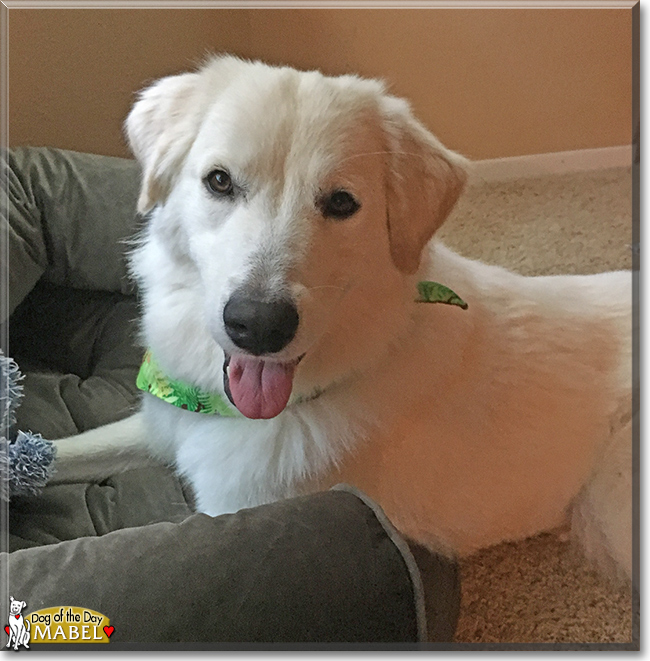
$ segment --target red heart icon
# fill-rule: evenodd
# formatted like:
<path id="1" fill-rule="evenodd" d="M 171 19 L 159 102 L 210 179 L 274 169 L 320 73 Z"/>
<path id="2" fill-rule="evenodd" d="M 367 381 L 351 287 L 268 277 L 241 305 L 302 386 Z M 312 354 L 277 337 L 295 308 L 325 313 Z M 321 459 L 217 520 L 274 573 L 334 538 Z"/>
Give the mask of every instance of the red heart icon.
<path id="1" fill-rule="evenodd" d="M 14 618 L 19 619 L 20 615 L 19 614 L 14 616 L 16 617 Z"/>
<path id="2" fill-rule="evenodd" d="M 109 639 L 114 631 L 114 627 L 112 626 L 104 626 L 103 629 Z"/>
<path id="3" fill-rule="evenodd" d="M 10 635 L 10 628 L 8 625 L 4 627 L 7 634 L 8 635 Z"/>

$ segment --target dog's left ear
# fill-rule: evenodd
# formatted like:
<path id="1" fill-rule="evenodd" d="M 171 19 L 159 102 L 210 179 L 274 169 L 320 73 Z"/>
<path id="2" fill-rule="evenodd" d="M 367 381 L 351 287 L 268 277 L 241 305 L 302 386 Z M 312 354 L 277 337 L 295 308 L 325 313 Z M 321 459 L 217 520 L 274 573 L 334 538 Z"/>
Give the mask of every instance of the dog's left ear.
<path id="1" fill-rule="evenodd" d="M 468 161 L 463 157 L 445 148 L 413 115 L 407 102 L 402 99 L 386 95 L 382 99 L 382 112 L 388 151 L 387 194 L 387 217 L 391 256 L 398 269 L 406 274 L 414 274 L 418 269 L 423 248 L 447 217 L 457 200 L 466 182 Z"/>

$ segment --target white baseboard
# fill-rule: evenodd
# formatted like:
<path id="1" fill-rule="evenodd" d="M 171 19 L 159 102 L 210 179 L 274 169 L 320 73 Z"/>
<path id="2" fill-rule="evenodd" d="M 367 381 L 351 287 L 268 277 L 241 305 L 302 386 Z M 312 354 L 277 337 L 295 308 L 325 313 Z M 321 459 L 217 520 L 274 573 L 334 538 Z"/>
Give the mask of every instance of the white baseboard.
<path id="1" fill-rule="evenodd" d="M 470 184 L 475 183 L 509 181 L 514 179 L 575 173 L 619 167 L 632 166 L 632 145 L 527 155 L 512 157 L 474 161 L 471 167 Z"/>

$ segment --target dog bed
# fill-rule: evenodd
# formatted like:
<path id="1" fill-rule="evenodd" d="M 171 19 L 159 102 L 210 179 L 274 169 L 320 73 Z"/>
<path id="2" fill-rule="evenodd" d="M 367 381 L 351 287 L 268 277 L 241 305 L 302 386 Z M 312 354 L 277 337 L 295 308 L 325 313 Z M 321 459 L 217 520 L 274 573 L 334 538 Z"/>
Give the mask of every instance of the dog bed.
<path id="1" fill-rule="evenodd" d="M 343 488 L 213 518 L 194 512 L 190 493 L 171 471 L 161 467 L 122 473 L 100 483 L 57 484 L 46 487 L 38 497 L 11 499 L 9 518 L 9 552 L 2 555 L 3 571 L 8 568 L 10 594 L 27 602 L 26 613 L 51 606 L 80 606 L 104 613 L 116 629 L 110 645 L 274 643 L 415 643 L 451 640 L 458 616 L 459 588 L 457 565 L 401 538 L 376 506 L 361 493 Z M 2 154 L 8 179 L 8 216 L 0 219 L 9 237 L 9 301 L 0 323 L 9 323 L 9 351 L 25 374 L 23 402 L 17 412 L 17 428 L 37 432 L 50 440 L 69 436 L 130 415 L 137 406 L 135 379 L 144 352 L 137 342 L 138 295 L 127 276 L 125 253 L 141 222 L 134 213 L 140 175 L 134 161 L 44 148 L 19 148 Z M 3 598 L 0 614 L 6 622 L 8 599 Z"/>

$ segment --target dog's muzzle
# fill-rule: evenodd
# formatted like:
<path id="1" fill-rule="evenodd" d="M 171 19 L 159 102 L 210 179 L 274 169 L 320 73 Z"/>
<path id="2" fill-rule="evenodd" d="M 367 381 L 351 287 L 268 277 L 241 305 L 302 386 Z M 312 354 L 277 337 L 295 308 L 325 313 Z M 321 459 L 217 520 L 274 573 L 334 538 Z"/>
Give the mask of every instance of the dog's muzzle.
<path id="1" fill-rule="evenodd" d="M 229 399 L 244 416 L 255 419 L 274 417 L 284 410 L 292 393 L 294 373 L 298 360 L 279 361 L 273 356 L 286 347 L 295 337 L 299 323 L 298 309 L 291 299 L 283 298 L 268 300 L 258 298 L 240 290 L 231 296 L 224 308 L 223 319 L 227 335 L 237 348 L 243 350 L 227 356 L 224 365 L 224 388 Z"/>
<path id="2" fill-rule="evenodd" d="M 243 293 L 236 292 L 230 298 L 224 308 L 223 319 L 226 331 L 229 337 L 237 347 L 253 355 L 258 356 L 277 353 L 288 345 L 294 337 L 298 328 L 299 320 L 298 310 L 292 301 L 285 299 L 266 301 L 254 298 Z"/>

